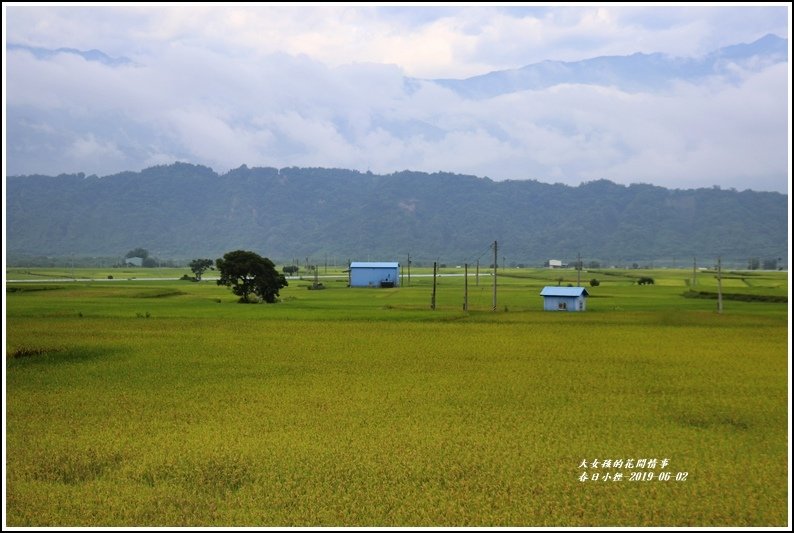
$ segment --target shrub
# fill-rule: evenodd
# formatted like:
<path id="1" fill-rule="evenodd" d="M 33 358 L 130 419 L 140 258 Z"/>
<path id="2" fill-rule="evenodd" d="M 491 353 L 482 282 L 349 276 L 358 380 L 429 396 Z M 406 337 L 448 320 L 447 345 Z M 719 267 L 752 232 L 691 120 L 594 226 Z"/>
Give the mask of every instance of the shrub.
<path id="1" fill-rule="evenodd" d="M 750 302 L 763 302 L 784 303 L 788 303 L 788 297 L 784 295 L 770 295 L 748 294 L 724 293 L 722 296 L 724 300 L 730 300 Z M 718 294 L 717 293 L 705 291 L 696 291 L 690 290 L 682 294 L 684 297 L 689 298 L 712 299 L 718 299 Z"/>
<path id="2" fill-rule="evenodd" d="M 57 349 L 34 347 L 23 346 L 14 350 L 10 352 L 10 358 L 21 358 L 42 355 L 49 353 L 49 352 L 58 351 Z"/>
<path id="3" fill-rule="evenodd" d="M 597 279 L 594 278 L 589 281 L 591 287 L 596 287 L 600 285 L 600 281 Z"/>

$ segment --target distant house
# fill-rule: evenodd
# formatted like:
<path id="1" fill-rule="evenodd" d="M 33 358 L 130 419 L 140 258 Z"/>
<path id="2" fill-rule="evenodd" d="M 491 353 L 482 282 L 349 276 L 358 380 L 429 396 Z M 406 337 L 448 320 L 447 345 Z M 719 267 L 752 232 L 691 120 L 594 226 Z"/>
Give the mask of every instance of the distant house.
<path id="1" fill-rule="evenodd" d="M 128 257 L 130 258 L 125 258 L 125 265 L 128 266 L 132 266 L 141 267 L 143 263 L 143 258 L 139 257 Z"/>
<path id="2" fill-rule="evenodd" d="M 399 286 L 400 265 L 396 262 L 351 262 L 349 272 L 349 287 L 395 287 Z"/>
<path id="3" fill-rule="evenodd" d="M 547 261 L 546 266 L 553 269 L 556 268 L 566 268 L 568 265 L 564 263 L 560 260 L 551 259 Z"/>
<path id="4" fill-rule="evenodd" d="M 584 311 L 586 307 L 586 298 L 590 295 L 584 287 L 565 287 L 547 286 L 542 289 L 540 294 L 544 299 L 544 310 L 549 311 Z"/>

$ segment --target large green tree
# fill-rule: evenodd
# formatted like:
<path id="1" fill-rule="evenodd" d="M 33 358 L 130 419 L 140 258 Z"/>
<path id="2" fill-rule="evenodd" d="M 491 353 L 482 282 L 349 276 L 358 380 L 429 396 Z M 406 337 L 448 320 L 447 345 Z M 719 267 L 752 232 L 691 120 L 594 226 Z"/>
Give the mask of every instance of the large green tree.
<path id="1" fill-rule="evenodd" d="M 238 250 L 226 253 L 223 257 L 216 260 L 216 267 L 220 274 L 217 284 L 231 287 L 233 293 L 240 297 L 240 303 L 250 303 L 249 295 L 254 294 L 268 303 L 274 303 L 279 294 L 279 290 L 288 284 L 283 274 L 278 273 L 273 262 L 269 259 L 250 251 Z"/>
<path id="2" fill-rule="evenodd" d="M 203 273 L 213 265 L 213 261 L 210 259 L 193 259 L 189 264 L 190 269 L 195 275 L 196 281 L 200 281 Z"/>
<path id="3" fill-rule="evenodd" d="M 149 257 L 149 251 L 143 248 L 137 248 L 127 252 L 124 258 L 128 258 L 139 257 L 145 259 Z"/>

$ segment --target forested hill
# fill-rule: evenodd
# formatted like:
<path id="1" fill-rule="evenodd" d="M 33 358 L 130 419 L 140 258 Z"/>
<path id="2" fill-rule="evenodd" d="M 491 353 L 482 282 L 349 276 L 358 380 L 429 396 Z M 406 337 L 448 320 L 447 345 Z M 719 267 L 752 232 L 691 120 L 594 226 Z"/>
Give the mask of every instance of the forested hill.
<path id="1" fill-rule="evenodd" d="M 575 187 L 531 181 L 496 182 L 487 178 L 441 173 L 401 172 L 385 175 L 321 168 L 238 168 L 220 176 L 207 167 L 180 163 L 102 177 L 78 175 L 42 176 L 12 176 L 7 179 L 7 254 L 14 255 L 88 256 L 119 256 L 139 246 L 162 258 L 218 257 L 231 249 L 249 249 L 278 260 L 307 257 L 320 264 L 326 256 L 341 260 L 404 260 L 409 252 L 416 261 L 472 262 L 483 255 L 492 241 L 499 240 L 500 263 L 533 263 L 550 258 L 573 260 L 579 251 L 583 257 L 608 263 L 679 258 L 682 264 L 694 256 L 711 258 L 787 257 L 787 196 L 777 193 L 712 189 L 672 190 L 645 184 L 622 186 L 602 179 Z"/>

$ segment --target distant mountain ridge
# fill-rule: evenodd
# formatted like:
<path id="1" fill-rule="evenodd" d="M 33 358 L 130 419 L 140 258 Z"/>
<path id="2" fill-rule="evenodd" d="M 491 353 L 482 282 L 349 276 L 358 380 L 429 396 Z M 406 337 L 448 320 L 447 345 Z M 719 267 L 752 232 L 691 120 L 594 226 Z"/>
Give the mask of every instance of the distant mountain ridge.
<path id="1" fill-rule="evenodd" d="M 518 68 L 491 72 L 463 79 L 434 79 L 426 80 L 450 89 L 463 96 L 476 99 L 487 98 L 522 90 L 537 90 L 564 83 L 612 85 L 631 91 L 655 89 L 666 86 L 673 80 L 684 80 L 693 81 L 709 76 L 718 75 L 731 77 L 736 75 L 728 66 L 736 65 L 753 71 L 788 60 L 788 40 L 773 34 L 768 34 L 751 43 L 742 43 L 724 47 L 699 58 L 670 56 L 662 53 L 637 53 L 621 56 L 600 56 L 572 62 L 547 60 Z M 111 57 L 102 51 L 94 49 L 86 51 L 65 47 L 54 49 L 9 43 L 6 50 L 26 50 L 39 59 L 49 59 L 61 54 L 77 55 L 88 61 L 95 61 L 110 66 L 133 65 L 133 61 L 126 57 Z M 421 80 L 406 77 L 407 88 Z"/>
<path id="2" fill-rule="evenodd" d="M 112 57 L 99 50 L 95 49 L 84 51 L 72 48 L 63 47 L 56 49 L 52 49 L 9 43 L 6 47 L 8 51 L 15 50 L 21 50 L 31 52 L 37 59 L 49 59 L 61 54 L 75 55 L 81 57 L 87 61 L 95 61 L 110 66 L 115 66 L 130 65 L 134 63 L 127 57 Z"/>
<path id="3" fill-rule="evenodd" d="M 538 90 L 565 83 L 615 86 L 627 91 L 655 90 L 666 87 L 674 80 L 695 81 L 710 76 L 720 75 L 732 80 L 736 75 L 729 66 L 734 65 L 755 71 L 767 66 L 788 60 L 788 40 L 769 34 L 751 43 L 733 45 L 719 49 L 701 58 L 681 58 L 658 53 L 647 54 L 637 53 L 626 56 L 601 56 L 574 62 L 554 61 L 549 60 L 515 69 L 497 71 L 464 79 L 436 79 L 432 81 L 465 97 L 475 99 L 489 98 L 503 94 L 524 90 Z"/>
<path id="4" fill-rule="evenodd" d="M 81 175 L 40 176 L 12 176 L 7 179 L 7 254 L 71 255 L 120 255 L 136 247 L 145 247 L 155 256 L 171 258 L 217 257 L 231 249 L 250 249 L 276 259 L 334 257 L 338 260 L 402 260 L 408 252 L 416 261 L 475 262 L 493 240 L 498 240 L 508 263 L 533 263 L 550 258 L 572 259 L 577 254 L 609 264 L 623 261 L 697 257 L 712 258 L 787 257 L 787 196 L 777 193 L 712 189 L 674 190 L 643 184 L 622 186 L 603 179 L 574 187 L 530 181 L 495 182 L 487 178 L 444 173 L 400 172 L 384 176 L 341 169 L 305 168 L 238 168 L 220 175 L 208 167 L 177 163 L 103 177 Z"/>

